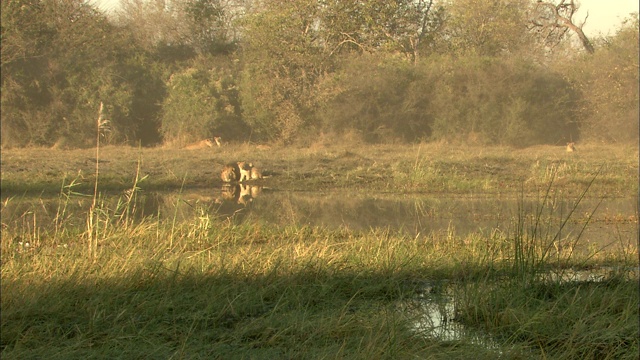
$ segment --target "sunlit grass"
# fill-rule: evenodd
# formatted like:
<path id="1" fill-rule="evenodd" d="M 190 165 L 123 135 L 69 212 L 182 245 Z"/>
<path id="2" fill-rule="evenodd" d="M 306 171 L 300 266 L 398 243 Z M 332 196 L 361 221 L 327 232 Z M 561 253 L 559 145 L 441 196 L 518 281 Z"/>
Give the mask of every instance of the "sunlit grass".
<path id="1" fill-rule="evenodd" d="M 105 163 L 100 166 L 100 182 L 129 179 L 117 202 L 109 201 L 98 192 L 91 194 L 83 186 L 92 176 L 80 173 L 57 184 L 57 202 L 43 213 L 35 210 L 33 201 L 21 208 L 19 196 L 5 198 L 1 209 L 11 206 L 16 210 L 2 220 L 1 356 L 8 359 L 40 358 L 57 359 L 115 358 L 401 358 L 554 358 L 567 359 L 634 358 L 638 351 L 637 273 L 626 271 L 638 267 L 637 245 L 622 237 L 614 248 L 578 248 L 581 234 L 565 234 L 547 213 L 554 205 L 557 190 L 572 190 L 577 205 L 590 191 L 618 192 L 631 176 L 615 174 L 617 170 L 636 167 L 622 151 L 614 164 L 603 166 L 594 151 L 592 160 L 583 164 L 545 147 L 531 154 L 507 149 L 478 149 L 472 154 L 438 145 L 413 148 L 370 147 L 366 151 L 338 148 L 307 149 L 292 153 L 276 148 L 269 155 L 241 147 L 240 159 L 252 155 L 267 168 L 279 169 L 283 184 L 348 187 L 358 182 L 399 192 L 431 190 L 457 192 L 483 190 L 489 192 L 516 184 L 521 197 L 539 194 L 538 206 L 520 210 L 507 230 L 490 229 L 458 235 L 455 228 L 410 237 L 399 231 L 380 229 L 364 231 L 297 225 L 279 225 L 258 221 L 239 223 L 215 216 L 204 204 L 195 203 L 192 216 L 181 216 L 179 193 L 168 206 L 169 216 L 138 215 L 135 198 L 153 179 L 157 167 L 144 165 L 169 155 L 158 150 L 138 152 L 133 172 L 125 176 Z M 436 281 L 451 283 L 456 293 L 456 320 L 497 340 L 497 349 L 467 339 L 444 343 L 414 330 L 420 315 L 400 311 L 398 304 L 415 299 L 426 283 Z M 540 274 L 605 266 L 614 270 L 602 281 L 582 283 L 549 281 Z M 183 166 L 161 164 L 181 187 L 191 179 Z M 86 213 L 68 212 L 71 203 L 81 198 L 95 203 Z M 592 216 L 571 211 L 562 220 L 588 224 Z M 123 156 L 119 149 L 101 148 L 101 157 Z M 197 164 L 212 156 L 192 155 Z M 232 154 L 214 155 L 213 163 Z M 559 158 L 546 164 L 542 156 Z"/>
<path id="2" fill-rule="evenodd" d="M 87 229 L 66 229 L 64 221 L 50 230 L 42 229 L 26 210 L 23 225 L 6 227 L 2 233 L 2 356 L 8 358 L 192 357 L 257 358 L 287 357 L 300 358 L 395 358 L 467 356 L 496 357 L 497 351 L 514 355 L 541 352 L 562 358 L 594 358 L 610 352 L 620 358 L 637 348 L 637 340 L 629 336 L 637 329 L 627 318 L 637 314 L 637 296 L 629 289 L 634 280 L 618 277 L 598 285 L 548 285 L 530 276 L 522 283 L 522 274 L 533 275 L 539 269 L 595 266 L 604 262 L 624 267 L 637 266 L 637 260 L 616 252 L 559 253 L 540 259 L 540 251 L 549 248 L 552 238 L 538 236 L 543 224 L 531 227 L 535 217 L 516 220 L 533 229 L 534 233 L 474 233 L 459 237 L 454 229 L 411 237 L 387 230 L 358 231 L 301 226 L 281 226 L 257 222 L 238 224 L 211 217 L 206 211 L 182 220 L 149 218 L 128 222 L 121 207 L 99 209 L 102 216 L 95 251 L 86 248 Z M 399 313 L 396 304 L 414 298 L 426 281 L 443 280 L 459 284 L 459 321 L 494 333 L 506 347 L 493 350 L 472 342 L 462 342 L 456 347 L 445 346 L 412 330 L 416 315 Z M 603 345 L 587 349 L 587 339 L 596 335 Z M 513 267 L 519 261 L 538 261 L 535 267 Z M 604 331 L 601 324 L 614 320 L 617 326 Z M 544 297 L 532 304 L 531 291 Z M 71 198 L 61 195 L 59 210 Z M 536 250 L 532 252 L 518 250 L 530 245 Z"/>
<path id="3" fill-rule="evenodd" d="M 458 193 L 481 192 L 518 194 L 522 188 L 529 193 L 534 193 L 545 187 L 552 173 L 556 174 L 556 188 L 567 193 L 578 194 L 598 171 L 600 175 L 591 188 L 589 196 L 631 196 L 638 192 L 638 149 L 625 145 L 581 145 L 575 153 L 566 153 L 564 146 L 541 146 L 523 149 L 499 147 L 462 146 L 439 143 L 409 145 L 365 145 L 350 147 L 345 144 L 314 146 L 304 148 L 273 146 L 267 151 L 250 144 L 227 144 L 220 148 L 207 148 L 193 151 L 167 148 L 142 149 L 107 146 L 100 149 L 100 191 L 121 191 L 130 187 L 136 176 L 137 163 L 140 162 L 139 177 L 147 176 L 145 190 L 178 189 L 184 186 L 220 186 L 219 172 L 225 162 L 242 160 L 250 161 L 274 176 L 268 179 L 268 185 L 284 190 L 319 190 L 333 188 L 362 189 L 401 192 L 435 192 Z M 88 192 L 93 191 L 95 163 L 93 150 L 8 149 L 3 152 L 2 180 L 1 191 L 6 192 L 56 193 L 63 178 L 78 180 L 78 189 Z"/>

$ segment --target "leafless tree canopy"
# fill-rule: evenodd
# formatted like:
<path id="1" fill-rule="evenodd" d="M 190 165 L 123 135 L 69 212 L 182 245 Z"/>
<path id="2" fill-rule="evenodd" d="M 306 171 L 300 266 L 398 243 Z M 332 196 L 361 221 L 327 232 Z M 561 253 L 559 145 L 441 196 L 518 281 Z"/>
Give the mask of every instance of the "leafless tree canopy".
<path id="1" fill-rule="evenodd" d="M 574 16 L 580 6 L 573 0 L 562 0 L 557 4 L 538 0 L 534 7 L 531 20 L 531 29 L 539 33 L 546 39 L 549 44 L 554 44 L 564 37 L 569 30 L 576 34 L 587 52 L 593 54 L 595 50 L 589 39 L 584 33 L 582 29 L 588 17 L 588 14 L 580 25 L 575 25 Z"/>

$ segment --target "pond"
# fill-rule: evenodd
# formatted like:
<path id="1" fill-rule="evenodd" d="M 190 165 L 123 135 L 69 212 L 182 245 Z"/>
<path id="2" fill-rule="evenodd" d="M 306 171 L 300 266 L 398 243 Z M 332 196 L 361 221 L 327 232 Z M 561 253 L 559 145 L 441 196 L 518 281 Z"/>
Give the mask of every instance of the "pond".
<path id="1" fill-rule="evenodd" d="M 471 233 L 479 233 L 489 236 L 496 231 L 511 234 L 518 219 L 541 219 L 537 233 L 552 238 L 560 229 L 559 238 L 580 236 L 580 243 L 601 248 L 622 243 L 635 245 L 638 232 L 637 212 L 638 198 L 608 198 L 602 199 L 582 198 L 577 205 L 575 198 L 550 197 L 546 198 L 501 197 L 488 195 L 399 194 L 337 190 L 325 192 L 293 192 L 248 185 L 228 185 L 221 188 L 189 190 L 169 193 L 138 191 L 127 206 L 128 193 L 102 196 L 97 200 L 101 207 L 109 210 L 113 216 L 129 216 L 135 220 L 151 217 L 181 221 L 205 215 L 238 223 L 259 221 L 278 225 L 317 226 L 332 229 L 343 228 L 356 231 L 368 231 L 372 229 L 382 229 L 414 237 L 436 233 L 446 236 L 465 236 Z M 62 221 L 67 226 L 86 227 L 86 215 L 92 203 L 92 197 L 75 194 L 48 198 L 8 197 L 3 194 L 1 211 L 3 226 L 50 227 Z"/>

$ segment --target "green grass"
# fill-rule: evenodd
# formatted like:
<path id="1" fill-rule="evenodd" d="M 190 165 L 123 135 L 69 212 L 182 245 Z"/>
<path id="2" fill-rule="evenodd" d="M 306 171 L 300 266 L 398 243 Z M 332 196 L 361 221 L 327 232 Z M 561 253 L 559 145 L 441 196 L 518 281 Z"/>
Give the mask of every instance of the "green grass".
<path id="1" fill-rule="evenodd" d="M 493 181 L 513 181 L 523 179 L 500 168 L 523 171 L 535 186 L 519 181 L 520 196 L 530 196 L 534 189 L 542 194 L 537 208 L 523 210 L 513 221 L 511 232 L 491 231 L 457 235 L 455 229 L 412 237 L 384 229 L 366 231 L 248 222 L 240 224 L 214 217 L 205 207 L 194 210 L 195 216 L 166 218 L 135 217 L 135 195 L 154 181 L 155 167 L 163 165 L 177 188 L 195 178 L 179 174 L 186 165 L 158 160 L 172 156 L 160 149 L 143 151 L 128 161 L 122 149 L 101 148 L 102 155 L 113 159 L 100 165 L 100 183 L 120 179 L 128 190 L 117 202 L 106 201 L 100 193 L 88 213 L 69 215 L 65 210 L 77 196 L 73 194 L 92 179 L 89 174 L 57 186 L 58 204 L 50 209 L 51 218 L 39 218 L 33 208 L 25 207 L 21 216 L 3 220 L 1 248 L 1 325 L 0 354 L 3 359 L 171 358 L 270 359 L 276 358 L 433 359 L 468 358 L 633 359 L 638 353 L 638 307 L 637 276 L 616 270 L 601 282 L 549 282 L 539 274 L 609 266 L 614 270 L 638 267 L 637 245 L 618 248 L 573 250 L 580 236 L 556 237 L 559 225 L 548 221 L 545 213 L 560 192 L 579 201 L 583 192 L 628 193 L 617 187 L 630 180 L 600 165 L 596 153 L 586 164 L 554 169 L 551 177 L 530 162 L 552 150 L 545 148 L 532 155 L 498 148 L 471 155 L 430 147 L 431 158 L 406 149 L 394 158 L 389 153 L 394 149 L 380 147 L 361 152 L 331 149 L 303 149 L 283 160 L 269 160 L 266 155 L 256 155 L 256 162 L 280 174 L 272 180 L 288 189 L 304 185 L 347 187 L 364 180 L 368 190 L 380 188 L 399 192 L 416 191 L 425 186 L 435 186 L 442 175 L 446 180 L 440 191 L 498 190 Z M 414 330 L 421 314 L 402 311 L 404 303 L 416 300 L 427 282 L 447 282 L 455 290 L 456 320 L 496 340 L 497 348 L 467 339 L 440 341 Z M 191 162 L 218 161 L 233 154 L 191 154 Z M 11 157 L 3 154 L 3 185 L 5 172 L 16 181 L 29 178 L 4 167 Z M 622 150 L 611 166 L 619 170 L 629 160 Z M 566 221 L 589 221 L 588 215 L 568 213 Z M 481 169 L 494 169 L 500 180 L 483 177 Z M 3 208 L 20 197 L 5 198 Z M 395 169 L 380 174 L 379 168 Z M 299 165 L 286 168 L 286 161 Z"/>

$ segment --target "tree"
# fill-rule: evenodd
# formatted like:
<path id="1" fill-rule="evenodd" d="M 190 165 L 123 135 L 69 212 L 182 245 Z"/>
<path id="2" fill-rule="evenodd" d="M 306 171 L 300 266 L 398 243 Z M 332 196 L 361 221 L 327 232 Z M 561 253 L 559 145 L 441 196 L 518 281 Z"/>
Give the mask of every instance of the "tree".
<path id="1" fill-rule="evenodd" d="M 452 52 L 460 54 L 473 53 L 480 55 L 496 56 L 502 54 L 513 53 L 530 46 L 530 40 L 526 31 L 526 17 L 528 0 L 507 1 L 503 0 L 490 1 L 482 0 L 448 0 L 444 6 L 445 15 L 443 29 L 440 34 L 439 43 L 444 52 Z"/>
<path id="2" fill-rule="evenodd" d="M 638 14 L 636 13 L 623 22 L 615 35 L 603 39 L 596 43 L 594 55 L 580 57 L 570 64 L 564 64 L 563 70 L 571 80 L 576 88 L 582 93 L 581 126 L 584 137 L 591 140 L 620 143 L 621 142 L 638 142 L 638 108 L 640 99 L 638 84 L 640 84 L 638 55 L 639 51 L 639 26 Z"/>
<path id="3" fill-rule="evenodd" d="M 462 141 L 476 141 L 480 143 L 522 146 L 547 143 L 554 144 L 577 137 L 576 112 L 578 108 L 578 94 L 562 76 L 547 68 L 536 64 L 528 58 L 508 57 L 464 56 L 464 57 L 448 55 L 443 57 L 437 57 L 424 65 L 432 75 L 433 91 L 429 94 L 430 102 L 426 112 L 433 121 L 431 138 Z"/>
<path id="4" fill-rule="evenodd" d="M 5 146 L 28 145 L 51 145 L 64 143 L 68 146 L 95 146 L 95 116 L 100 102 L 105 103 L 105 116 L 109 118 L 112 126 L 105 141 L 113 143 L 134 142 L 143 138 L 150 143 L 157 141 L 157 127 L 153 119 L 154 113 L 142 103 L 154 104 L 154 99 L 147 96 L 144 89 L 161 90 L 153 82 L 141 56 L 132 45 L 129 37 L 120 29 L 111 25 L 103 14 L 82 0 L 16 0 L 2 3 L 2 40 L 3 44 L 2 61 L 2 142 Z"/>
<path id="5" fill-rule="evenodd" d="M 236 34 L 231 28 L 235 16 L 238 11 L 237 6 L 242 6 L 233 1 L 217 0 L 121 0 L 120 10 L 116 12 L 116 19 L 121 26 L 125 26 L 129 29 L 139 45 L 150 51 L 156 51 L 161 50 L 165 52 L 169 49 L 174 49 L 190 58 L 197 54 L 214 54 L 226 52 L 232 48 Z"/>
<path id="6" fill-rule="evenodd" d="M 92 7 L 79 0 L 25 0 L 19 1 L 2 2 L 2 41 L 3 45 L 2 60 L 2 140 L 4 145 L 29 144 L 50 145 L 59 139 L 72 136 L 72 140 L 82 142 L 81 136 L 89 130 L 89 118 L 94 119 L 100 101 L 99 91 L 109 73 L 107 69 L 112 60 L 111 52 L 118 43 L 118 38 L 108 39 L 107 34 L 112 35 L 111 28 L 106 18 Z"/>
<path id="7" fill-rule="evenodd" d="M 358 134 L 361 139 L 367 142 L 415 141 L 428 138 L 431 129 L 428 111 L 431 96 L 434 92 L 434 78 L 422 71 L 424 59 L 417 64 L 411 63 L 401 56 L 381 53 L 372 54 L 365 53 L 358 55 L 353 55 L 343 61 L 340 70 L 334 78 L 318 116 L 322 121 L 322 131 L 334 134 L 339 137 L 339 134 Z"/>
<path id="8" fill-rule="evenodd" d="M 590 54 L 594 54 L 594 48 L 587 36 L 583 32 L 582 28 L 586 22 L 588 15 L 580 25 L 576 25 L 573 18 L 580 6 L 573 0 L 560 0 L 558 4 L 538 0 L 535 5 L 532 12 L 530 29 L 540 34 L 541 37 L 546 40 L 547 44 L 554 45 L 565 36 L 566 32 L 570 30 L 576 34 L 580 40 L 585 50 Z"/>
<path id="9" fill-rule="evenodd" d="M 162 132 L 165 143 L 172 143 L 180 145 L 199 140 L 216 136 L 221 136 L 225 139 L 243 139 L 242 134 L 246 127 L 240 118 L 240 107 L 235 78 L 231 66 L 214 62 L 212 56 L 205 58 L 197 57 L 190 66 L 171 75 L 167 83 L 167 96 L 163 99 Z"/>
<path id="10" fill-rule="evenodd" d="M 310 124 L 316 104 L 313 96 L 318 79 L 327 71 L 330 59 L 324 56 L 324 43 L 319 35 L 317 23 L 319 9 L 316 1 L 308 0 L 291 1 L 269 0 L 264 2 L 254 12 L 246 17 L 243 22 L 245 30 L 242 49 L 243 69 L 241 84 L 241 94 L 244 119 L 252 128 L 254 139 L 290 142 L 298 135 L 299 131 Z"/>
<path id="11" fill-rule="evenodd" d="M 419 54 L 419 50 L 427 47 L 442 22 L 442 7 L 435 6 L 433 0 L 405 0 L 383 1 L 379 0 L 357 1 L 339 1 L 322 1 L 319 25 L 324 38 L 332 54 L 341 51 L 361 51 L 372 52 L 380 50 L 390 52 L 399 51 L 410 56 L 415 64 Z"/>

